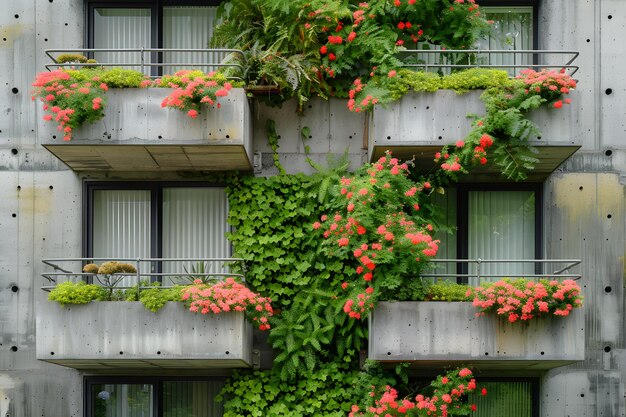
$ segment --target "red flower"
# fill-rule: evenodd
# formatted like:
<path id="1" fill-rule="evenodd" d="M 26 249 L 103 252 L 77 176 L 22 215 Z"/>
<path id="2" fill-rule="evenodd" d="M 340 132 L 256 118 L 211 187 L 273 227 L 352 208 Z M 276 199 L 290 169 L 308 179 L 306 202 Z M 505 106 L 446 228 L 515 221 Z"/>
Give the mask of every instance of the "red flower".
<path id="1" fill-rule="evenodd" d="M 477 406 L 474 404 L 471 405 L 471 410 L 474 411 L 478 410 L 477 409 Z"/>
<path id="2" fill-rule="evenodd" d="M 350 42 L 351 42 L 356 38 L 357 34 L 353 31 L 347 36 L 347 40 Z"/>
<path id="3" fill-rule="evenodd" d="M 405 24 L 403 22 L 399 22 L 397 25 L 398 29 L 403 30 L 405 29 Z"/>
<path id="4" fill-rule="evenodd" d="M 327 53 L 327 46 L 323 45 L 320 49 L 320 53 L 323 55 Z"/>
<path id="5" fill-rule="evenodd" d="M 331 52 L 328 56 L 328 59 L 331 61 L 335 61 L 336 59 L 336 55 L 332 53 Z"/>
<path id="6" fill-rule="evenodd" d="M 556 101 L 553 105 L 554 107 L 558 109 L 562 108 L 563 104 L 564 103 L 560 100 Z"/>
<path id="7" fill-rule="evenodd" d="M 483 387 L 481 390 L 481 394 L 482 396 L 486 396 L 487 394 L 487 389 Z"/>

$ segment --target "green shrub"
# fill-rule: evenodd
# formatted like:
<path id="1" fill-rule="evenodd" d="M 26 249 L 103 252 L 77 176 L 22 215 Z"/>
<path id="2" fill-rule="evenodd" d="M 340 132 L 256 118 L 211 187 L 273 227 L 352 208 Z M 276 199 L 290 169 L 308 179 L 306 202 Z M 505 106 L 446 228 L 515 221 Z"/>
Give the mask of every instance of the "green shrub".
<path id="1" fill-rule="evenodd" d="M 156 312 L 164 306 L 168 302 L 181 302 L 181 287 L 177 286 L 170 288 L 160 288 L 156 285 L 151 288 L 140 291 L 139 300 L 147 309 L 153 312 Z"/>
<path id="2" fill-rule="evenodd" d="M 469 287 L 466 285 L 456 283 L 448 281 L 440 281 L 428 287 L 426 300 L 435 301 L 467 301 L 470 299 L 466 294 Z"/>
<path id="3" fill-rule="evenodd" d="M 74 283 L 68 281 L 57 285 L 49 294 L 48 299 L 52 301 L 56 301 L 63 306 L 67 304 L 86 304 L 95 300 L 101 300 L 107 296 L 106 290 L 100 286 L 83 282 Z"/>
<path id="4" fill-rule="evenodd" d="M 494 87 L 498 88 L 506 85 L 510 83 L 509 76 L 506 71 L 481 68 L 473 68 L 467 70 L 455 72 L 441 78 L 441 89 L 449 89 L 461 93 L 476 89 L 486 89 Z"/>

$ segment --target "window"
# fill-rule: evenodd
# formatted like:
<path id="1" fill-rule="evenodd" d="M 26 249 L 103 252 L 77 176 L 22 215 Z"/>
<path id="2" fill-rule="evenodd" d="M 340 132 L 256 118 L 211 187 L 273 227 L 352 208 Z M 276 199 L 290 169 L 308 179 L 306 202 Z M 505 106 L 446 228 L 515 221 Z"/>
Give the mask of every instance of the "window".
<path id="1" fill-rule="evenodd" d="M 538 49 L 537 34 L 537 2 L 533 0 L 503 1 L 499 0 L 483 0 L 478 1 L 486 18 L 493 21 L 491 35 L 477 44 L 480 49 L 499 50 L 533 50 Z M 527 67 L 536 62 L 537 58 L 534 54 L 495 54 L 487 56 L 481 56 L 479 64 L 504 65 L 518 65 L 518 68 L 508 68 L 509 73 L 514 75 L 522 68 Z"/>
<path id="2" fill-rule="evenodd" d="M 85 381 L 85 408 L 87 417 L 220 417 L 223 413 L 222 403 L 217 403 L 214 399 L 224 385 L 224 378 L 209 378 L 201 379 L 156 377 L 148 378 L 118 377 L 87 377 Z"/>
<path id="3" fill-rule="evenodd" d="M 86 205 L 85 256 L 105 258 L 224 258 L 230 257 L 230 246 L 225 236 L 228 229 L 227 223 L 228 203 L 224 188 L 202 183 L 163 183 L 141 182 L 131 183 L 107 182 L 89 182 L 85 185 Z"/>
<path id="4" fill-rule="evenodd" d="M 202 1 L 198 0 L 149 0 L 135 2 L 119 1 L 100 2 L 96 1 L 87 1 L 87 43 L 89 48 L 102 49 L 160 48 L 173 49 L 203 49 L 208 47 L 216 19 L 216 12 L 219 0 Z M 212 62 L 216 62 L 218 57 L 213 53 L 167 52 L 161 53 L 145 54 L 146 62 L 184 63 L 188 64 Z M 95 52 L 93 58 L 102 63 L 133 64 L 140 65 L 140 52 Z M 165 67 L 161 68 L 145 69 L 146 74 L 158 75 L 160 70 L 164 73 L 173 73 L 184 67 Z M 202 68 L 207 71 L 215 68 Z"/>
<path id="5" fill-rule="evenodd" d="M 494 417 L 498 416 L 517 417 L 539 417 L 538 390 L 538 381 L 534 378 L 499 379 L 481 378 L 478 382 L 479 386 L 487 389 L 488 395 L 484 397 L 478 393 L 474 393 L 469 396 L 468 401 L 476 405 L 477 409 L 472 415 L 476 417 Z"/>
<path id="6" fill-rule="evenodd" d="M 448 190 L 446 197 L 436 202 L 442 210 L 444 223 L 451 227 L 457 233 L 448 234 L 442 233 L 438 237 L 441 241 L 438 259 L 474 259 L 505 260 L 539 259 L 542 254 L 541 236 L 542 220 L 541 216 L 542 198 L 542 184 L 461 184 L 455 189 Z M 539 272 L 535 263 L 523 263 L 495 263 L 478 265 L 461 263 L 440 268 L 441 273 L 456 274 L 472 274 L 509 276 L 519 274 L 533 274 Z M 478 279 L 473 278 L 469 283 L 473 285 L 478 285 Z"/>

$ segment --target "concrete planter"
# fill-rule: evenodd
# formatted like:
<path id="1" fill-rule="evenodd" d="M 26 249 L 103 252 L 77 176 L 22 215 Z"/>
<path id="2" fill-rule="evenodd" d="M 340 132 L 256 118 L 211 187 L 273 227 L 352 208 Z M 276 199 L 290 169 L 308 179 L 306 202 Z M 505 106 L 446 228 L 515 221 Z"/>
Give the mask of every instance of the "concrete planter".
<path id="1" fill-rule="evenodd" d="M 517 368 L 527 370 L 545 370 L 583 360 L 585 356 L 584 339 L 584 315 L 581 309 L 574 310 L 569 317 L 546 317 L 532 320 L 527 323 L 509 323 L 500 318 L 491 315 L 475 317 L 476 309 L 468 302 L 380 302 L 370 317 L 369 359 L 386 362 L 410 361 L 417 367 L 449 366 L 456 363 L 470 365 L 483 369 Z"/>
<path id="2" fill-rule="evenodd" d="M 58 303 L 47 301 L 38 306 L 36 324 L 37 359 L 79 369 L 90 369 L 123 367 L 150 368 L 220 368 L 249 367 L 252 362 L 252 328 L 242 313 L 229 313 L 217 315 L 202 315 L 190 313 L 182 303 L 169 303 L 156 313 L 149 311 L 139 302 L 94 302 L 84 305 L 61 307 Z"/>
<path id="3" fill-rule="evenodd" d="M 465 138 L 470 131 L 471 121 L 467 114 L 484 115 L 486 111 L 480 97 L 482 90 L 475 90 L 462 95 L 450 90 L 441 90 L 433 93 L 410 93 L 385 108 L 376 108 L 371 115 L 369 122 L 368 148 L 371 161 L 377 159 L 389 148 L 397 157 L 410 159 L 415 157 L 417 164 L 427 170 L 433 166 L 433 155 L 445 145 L 453 145 L 458 140 Z M 528 116 L 538 126 L 542 133 L 530 142 L 539 149 L 538 157 L 541 161 L 536 168 L 536 172 L 544 177 L 555 169 L 581 146 L 583 133 L 580 127 L 579 114 L 579 96 L 577 91 L 571 91 L 570 96 L 574 102 L 570 105 L 564 105 L 562 109 L 547 107 L 535 110 Z"/>
<path id="4" fill-rule="evenodd" d="M 196 119 L 191 119 L 183 111 L 161 107 L 161 102 L 173 90 L 161 88 L 144 88 L 109 89 L 104 118 L 92 124 L 85 124 L 74 131 L 72 140 L 65 142 L 53 123 L 40 120 L 38 136 L 44 146 L 75 171 L 139 171 L 216 170 L 250 170 L 252 158 L 252 132 L 249 103 L 243 89 L 233 89 L 227 97 L 220 99 L 221 109 L 204 109 Z"/>

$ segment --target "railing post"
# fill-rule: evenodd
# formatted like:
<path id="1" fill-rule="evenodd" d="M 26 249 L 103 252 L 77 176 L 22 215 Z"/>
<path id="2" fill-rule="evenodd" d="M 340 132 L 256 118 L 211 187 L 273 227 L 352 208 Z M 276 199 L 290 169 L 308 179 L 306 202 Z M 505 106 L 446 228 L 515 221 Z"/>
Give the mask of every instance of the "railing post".
<path id="1" fill-rule="evenodd" d="M 141 69 L 141 73 L 144 73 L 144 47 L 141 47 L 140 57 Z"/>
<path id="2" fill-rule="evenodd" d="M 476 262 L 477 264 L 477 275 L 478 285 L 480 285 L 481 277 L 481 264 L 482 260 L 481 258 L 477 258 Z"/>
<path id="3" fill-rule="evenodd" d="M 136 269 L 137 289 L 137 298 L 139 301 L 140 297 L 141 286 L 140 283 L 140 268 L 141 258 L 136 258 Z"/>

